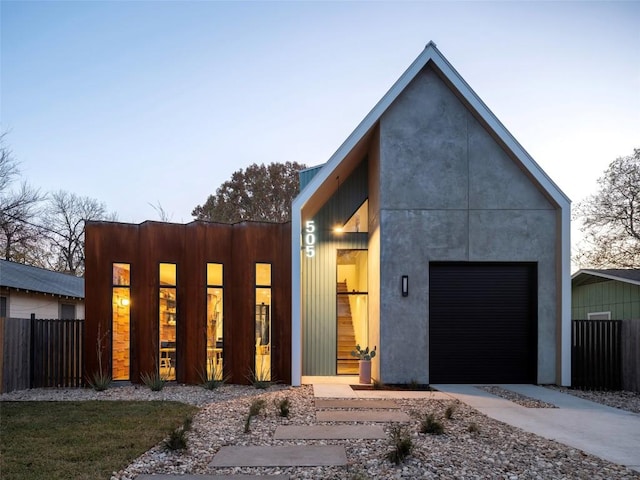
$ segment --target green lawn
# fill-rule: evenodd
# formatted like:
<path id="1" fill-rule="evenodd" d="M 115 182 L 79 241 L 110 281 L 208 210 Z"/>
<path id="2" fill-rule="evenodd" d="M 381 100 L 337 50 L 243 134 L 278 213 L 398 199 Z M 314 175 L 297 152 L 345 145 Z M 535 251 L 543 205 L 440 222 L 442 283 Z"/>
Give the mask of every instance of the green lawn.
<path id="1" fill-rule="evenodd" d="M 197 407 L 175 402 L 84 401 L 80 402 L 0 402 L 0 476 L 3 480 L 68 479 L 109 479 L 111 474 L 129 464 L 138 456 L 160 442 L 171 432 L 197 411 Z"/>

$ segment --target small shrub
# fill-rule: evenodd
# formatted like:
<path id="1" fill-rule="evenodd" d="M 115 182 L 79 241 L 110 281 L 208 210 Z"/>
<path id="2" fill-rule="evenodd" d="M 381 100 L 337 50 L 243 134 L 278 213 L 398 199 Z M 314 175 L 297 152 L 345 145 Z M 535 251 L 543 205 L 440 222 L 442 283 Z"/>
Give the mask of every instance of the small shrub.
<path id="1" fill-rule="evenodd" d="M 254 399 L 250 406 L 248 415 L 245 421 L 244 432 L 249 434 L 250 430 L 250 425 L 251 419 L 259 414 L 265 407 L 266 403 L 264 399 Z"/>
<path id="2" fill-rule="evenodd" d="M 406 427 L 399 425 L 395 425 L 391 427 L 390 434 L 390 439 L 392 450 L 387 453 L 387 459 L 397 465 L 403 462 L 410 455 L 413 448 L 413 443 L 408 430 Z"/>
<path id="3" fill-rule="evenodd" d="M 112 381 L 112 377 L 107 372 L 102 363 L 103 355 L 105 347 L 103 343 L 106 339 L 110 331 L 107 331 L 103 336 L 101 333 L 101 327 L 98 325 L 96 348 L 98 363 L 98 368 L 91 377 L 87 379 L 89 385 L 96 391 L 103 391 L 109 388 Z"/>
<path id="4" fill-rule="evenodd" d="M 216 364 L 217 365 L 210 364 L 208 368 L 200 372 L 200 376 L 202 383 L 202 387 L 208 390 L 214 390 L 223 385 L 228 381 L 229 377 L 224 375 L 222 365 Z"/>
<path id="5" fill-rule="evenodd" d="M 158 371 L 157 371 L 153 373 L 142 372 L 140 376 L 141 379 L 144 384 L 153 391 L 160 391 L 165 387 L 166 379 L 162 377 Z"/>
<path id="6" fill-rule="evenodd" d="M 273 401 L 275 402 L 277 409 L 278 407 L 280 417 L 288 418 L 290 411 L 290 401 L 287 397 L 283 399 Z"/>
<path id="7" fill-rule="evenodd" d="M 88 385 L 96 391 L 103 391 L 109 388 L 112 382 L 112 377 L 105 372 L 101 371 L 96 371 L 88 380 Z"/>
<path id="8" fill-rule="evenodd" d="M 246 377 L 256 389 L 267 389 L 273 382 L 271 375 L 271 370 L 269 365 L 264 363 L 264 359 L 262 357 L 260 367 L 258 367 L 254 370 L 250 370 L 249 375 Z"/>
<path id="9" fill-rule="evenodd" d="M 420 426 L 420 433 L 439 435 L 444 433 L 444 428 L 441 422 L 435 419 L 434 414 L 427 414 L 425 418 L 421 421 Z"/>
<path id="10" fill-rule="evenodd" d="M 455 405 L 452 404 L 448 406 L 445 411 L 445 418 L 448 420 L 452 419 L 454 413 L 456 408 Z"/>
<path id="11" fill-rule="evenodd" d="M 186 433 L 190 430 L 192 423 L 192 417 L 187 417 L 184 421 L 182 426 L 177 428 L 171 432 L 167 440 L 165 440 L 165 445 L 168 449 L 173 451 L 178 450 L 184 450 L 187 446 L 187 440 Z"/>
<path id="12" fill-rule="evenodd" d="M 468 428 L 468 431 L 471 433 L 479 433 L 480 430 L 479 427 L 476 422 L 471 422 Z"/>

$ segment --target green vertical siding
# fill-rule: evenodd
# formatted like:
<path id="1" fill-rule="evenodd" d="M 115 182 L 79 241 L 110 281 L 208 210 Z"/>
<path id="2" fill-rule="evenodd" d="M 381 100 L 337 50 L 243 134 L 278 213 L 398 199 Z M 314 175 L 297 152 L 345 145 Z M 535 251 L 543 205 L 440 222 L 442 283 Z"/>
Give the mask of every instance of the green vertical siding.
<path id="1" fill-rule="evenodd" d="M 310 258 L 302 255 L 301 265 L 302 277 L 301 282 L 303 309 L 302 331 L 303 337 L 303 375 L 336 375 L 336 250 L 341 249 L 367 249 L 368 233 L 345 233 L 338 235 L 333 233 L 333 226 L 346 222 L 362 203 L 367 199 L 368 177 L 368 167 L 366 159 L 348 178 L 340 183 L 340 188 L 313 218 L 304 220 L 314 220 L 316 228 L 315 256 Z"/>
<path id="2" fill-rule="evenodd" d="M 610 311 L 612 319 L 620 320 L 633 319 L 640 319 L 640 286 L 618 281 L 611 280 L 602 282 L 579 286 L 572 288 L 572 319 L 587 319 L 590 312 L 603 312 Z"/>

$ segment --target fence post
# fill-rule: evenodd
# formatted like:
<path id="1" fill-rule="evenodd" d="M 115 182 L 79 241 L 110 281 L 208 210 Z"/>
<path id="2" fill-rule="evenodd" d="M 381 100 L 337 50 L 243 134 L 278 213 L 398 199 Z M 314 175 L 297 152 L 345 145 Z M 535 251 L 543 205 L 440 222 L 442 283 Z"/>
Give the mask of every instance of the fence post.
<path id="1" fill-rule="evenodd" d="M 34 380 L 36 368 L 35 365 L 35 352 L 36 348 L 35 341 L 35 334 L 36 322 L 35 313 L 31 313 L 30 318 L 31 329 L 30 334 L 30 373 L 29 388 L 34 388 Z"/>

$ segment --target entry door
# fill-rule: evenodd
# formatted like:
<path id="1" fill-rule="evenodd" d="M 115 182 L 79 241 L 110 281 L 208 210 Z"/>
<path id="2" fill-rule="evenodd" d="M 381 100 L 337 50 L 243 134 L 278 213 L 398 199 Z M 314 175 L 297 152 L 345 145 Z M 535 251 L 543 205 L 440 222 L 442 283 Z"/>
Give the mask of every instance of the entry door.
<path id="1" fill-rule="evenodd" d="M 336 307 L 336 337 L 337 341 L 336 350 L 336 368 L 337 374 L 358 374 L 358 360 L 350 354 L 354 350 L 357 343 L 364 347 L 367 343 L 368 331 L 367 255 L 367 250 L 350 250 L 337 250 Z"/>
<path id="2" fill-rule="evenodd" d="M 429 383 L 531 383 L 536 381 L 537 321 L 537 279 L 536 264 L 526 263 L 431 263 L 429 270 Z"/>

